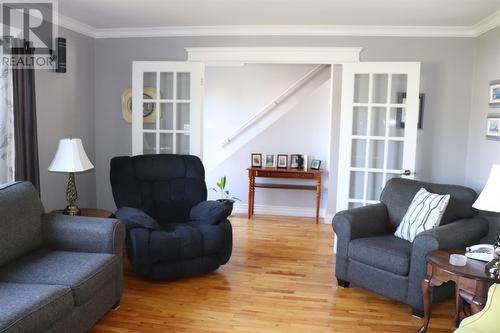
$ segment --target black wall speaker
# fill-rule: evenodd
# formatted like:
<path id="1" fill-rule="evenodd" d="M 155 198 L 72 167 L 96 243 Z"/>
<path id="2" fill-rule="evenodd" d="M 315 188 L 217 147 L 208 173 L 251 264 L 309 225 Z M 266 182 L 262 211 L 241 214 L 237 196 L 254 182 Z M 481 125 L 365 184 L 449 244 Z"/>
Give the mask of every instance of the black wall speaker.
<path id="1" fill-rule="evenodd" d="M 56 70 L 57 73 L 66 73 L 66 38 L 63 38 L 60 37 L 56 38 L 57 51 Z"/>

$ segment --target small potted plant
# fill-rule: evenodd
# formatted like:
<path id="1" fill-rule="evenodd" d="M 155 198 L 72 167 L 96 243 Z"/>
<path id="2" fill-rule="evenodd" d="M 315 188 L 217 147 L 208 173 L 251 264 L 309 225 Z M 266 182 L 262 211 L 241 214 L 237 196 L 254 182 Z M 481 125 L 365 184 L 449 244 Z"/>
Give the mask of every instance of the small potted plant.
<path id="1" fill-rule="evenodd" d="M 213 191 L 217 193 L 220 197 L 220 198 L 216 200 L 230 207 L 232 213 L 233 206 L 235 201 L 241 201 L 241 200 L 235 197 L 230 197 L 229 189 L 228 191 L 226 188 L 227 180 L 227 176 L 222 176 L 224 177 L 221 177 L 220 181 L 216 183 L 217 188 L 212 188 Z"/>

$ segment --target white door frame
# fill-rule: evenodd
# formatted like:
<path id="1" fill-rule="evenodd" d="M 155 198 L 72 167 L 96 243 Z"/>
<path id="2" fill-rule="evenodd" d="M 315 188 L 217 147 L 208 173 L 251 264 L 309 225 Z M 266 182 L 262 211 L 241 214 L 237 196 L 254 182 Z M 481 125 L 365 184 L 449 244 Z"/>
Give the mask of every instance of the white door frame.
<path id="1" fill-rule="evenodd" d="M 258 63 L 291 64 L 327 64 L 332 66 L 332 79 L 334 74 L 334 65 L 342 65 L 344 68 L 351 63 L 362 64 L 360 61 L 360 54 L 364 47 L 186 47 L 188 61 L 196 61 L 201 63 L 205 66 L 241 66 L 245 64 Z M 335 123 L 338 119 L 335 114 L 338 108 L 333 101 L 333 97 L 338 87 L 335 87 L 332 80 L 330 114 L 329 147 L 328 166 L 330 195 L 335 196 L 339 195 L 333 192 L 340 178 L 340 173 L 336 170 L 336 166 L 330 162 L 335 161 L 335 156 L 331 155 L 337 152 L 332 151 L 332 144 L 339 142 L 337 137 L 333 138 L 333 133 L 338 131 L 338 124 Z M 339 198 L 337 197 L 332 206 L 327 208 L 326 223 L 330 223 L 334 213 L 339 210 L 338 204 Z M 203 137 L 203 131 L 202 114 L 200 117 L 200 141 Z M 343 155 L 341 144 L 338 151 L 339 164 Z M 337 179 L 331 176 L 337 172 L 338 174 Z M 202 149 L 200 148 L 199 156 L 202 157 Z M 137 101 L 133 101 L 133 105 L 138 105 Z M 401 65 L 409 63 L 407 62 L 402 62 Z M 202 81 L 204 76 L 204 71 L 201 79 Z M 202 147 L 202 141 L 199 146 Z"/>

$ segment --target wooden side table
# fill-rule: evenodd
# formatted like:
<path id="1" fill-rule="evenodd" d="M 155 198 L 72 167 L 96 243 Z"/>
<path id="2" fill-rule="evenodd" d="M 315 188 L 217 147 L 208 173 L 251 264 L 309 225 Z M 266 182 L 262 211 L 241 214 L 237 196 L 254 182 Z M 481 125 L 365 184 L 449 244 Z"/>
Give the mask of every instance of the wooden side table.
<path id="1" fill-rule="evenodd" d="M 485 262 L 467 258 L 467 266 L 454 266 L 449 263 L 449 258 L 450 254 L 464 254 L 464 250 L 440 250 L 430 252 L 427 256 L 427 276 L 422 282 L 422 288 L 424 308 L 424 322 L 418 333 L 425 333 L 428 327 L 431 315 L 431 309 L 432 303 L 431 296 L 432 288 L 451 281 L 455 282 L 455 312 L 453 320 L 455 326 L 458 327 L 460 323 L 460 311 L 462 307 L 464 299 L 470 302 L 472 315 L 482 310 L 486 304 L 488 288 L 494 283 L 500 283 L 500 280 L 492 278 L 486 274 L 484 269 L 486 264 Z"/>
<path id="2" fill-rule="evenodd" d="M 250 219 L 254 214 L 254 204 L 255 188 L 281 189 L 298 190 L 312 190 L 316 192 L 316 223 L 319 223 L 319 215 L 321 195 L 321 180 L 322 170 L 314 170 L 310 169 L 306 170 L 301 169 L 281 168 L 263 168 L 251 167 L 247 169 L 248 171 L 248 178 L 249 184 L 248 193 L 249 197 L 248 210 L 248 218 Z M 293 179 L 305 179 L 314 180 L 315 184 L 308 185 L 294 184 L 256 183 L 255 180 L 258 177 L 268 178 Z"/>
<path id="3" fill-rule="evenodd" d="M 93 208 L 80 208 L 81 214 L 78 216 L 95 217 L 104 218 L 108 218 L 112 216 L 112 212 L 106 210 Z M 63 210 L 55 210 L 51 212 L 54 213 L 58 213 L 62 214 Z"/>

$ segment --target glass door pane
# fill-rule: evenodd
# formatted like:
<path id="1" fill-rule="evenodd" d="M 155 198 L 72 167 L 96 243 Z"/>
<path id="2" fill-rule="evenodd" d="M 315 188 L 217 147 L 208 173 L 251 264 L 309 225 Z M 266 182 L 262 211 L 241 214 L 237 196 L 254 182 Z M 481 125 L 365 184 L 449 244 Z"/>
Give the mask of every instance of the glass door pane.
<path id="1" fill-rule="evenodd" d="M 155 154 L 156 152 L 156 134 L 154 133 L 143 133 L 143 153 L 146 154 Z"/>
<path id="2" fill-rule="evenodd" d="M 174 82 L 173 84 L 174 77 L 174 73 L 170 72 L 161 72 L 160 75 L 160 99 L 166 99 L 171 100 L 173 99 L 174 91 Z"/>
<path id="3" fill-rule="evenodd" d="M 189 100 L 190 98 L 190 73 L 177 73 L 177 99 L 182 100 Z"/>

